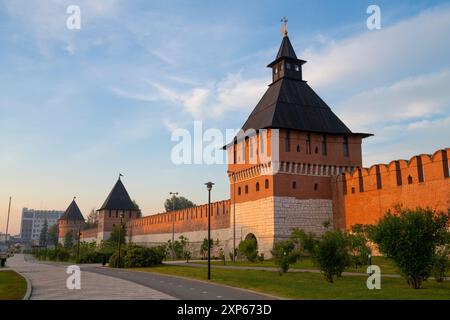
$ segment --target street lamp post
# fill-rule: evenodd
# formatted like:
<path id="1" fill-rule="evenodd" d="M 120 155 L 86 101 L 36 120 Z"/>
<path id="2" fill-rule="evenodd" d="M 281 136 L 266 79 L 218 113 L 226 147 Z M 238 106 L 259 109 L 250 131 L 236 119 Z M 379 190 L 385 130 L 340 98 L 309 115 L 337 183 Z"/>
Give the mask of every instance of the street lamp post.
<path id="1" fill-rule="evenodd" d="M 178 194 L 178 192 L 170 192 L 169 194 L 173 196 L 172 207 L 172 242 L 171 246 L 172 252 L 172 257 L 174 261 L 175 259 L 174 242 L 175 224 L 175 216 L 174 212 L 175 210 L 175 206 L 176 198 Z"/>
<path id="2" fill-rule="evenodd" d="M 204 184 L 207 186 L 208 194 L 208 278 L 209 281 L 211 278 L 211 191 L 214 184 L 215 183 L 209 182 L 208 182 Z"/>
<path id="3" fill-rule="evenodd" d="M 122 228 L 123 221 L 124 215 L 122 211 L 120 214 L 120 222 L 119 231 L 118 248 L 118 266 L 120 269 L 121 263 L 121 246 Z"/>

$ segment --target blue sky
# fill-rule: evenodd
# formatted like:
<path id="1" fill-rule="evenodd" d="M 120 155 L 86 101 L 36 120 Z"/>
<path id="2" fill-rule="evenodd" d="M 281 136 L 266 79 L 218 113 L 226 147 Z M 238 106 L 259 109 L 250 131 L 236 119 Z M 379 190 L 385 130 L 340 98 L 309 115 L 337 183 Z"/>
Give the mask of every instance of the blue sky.
<path id="1" fill-rule="evenodd" d="M 177 166 L 171 163 L 170 152 L 175 143 L 170 140 L 173 128 L 192 129 L 194 120 L 202 120 L 205 128 L 240 128 L 270 82 L 270 70 L 264 67 L 275 57 L 280 41 L 280 18 L 287 15 L 289 35 L 298 56 L 308 61 L 304 68 L 304 77 L 310 84 L 352 130 L 375 133 L 375 137 L 367 139 L 363 146 L 364 166 L 399 158 L 408 158 L 417 153 L 430 153 L 447 146 L 450 133 L 450 56 L 450 6 L 444 1 L 148 1 L 91 0 L 0 0 L 0 230 L 3 231 L 8 197 L 13 196 L 12 233 L 19 232 L 21 207 L 41 209 L 65 209 L 75 194 L 84 214 L 101 205 L 121 171 L 130 195 L 141 205 L 145 215 L 162 211 L 164 200 L 170 191 L 176 191 L 198 203 L 206 202 L 204 183 L 209 180 L 216 182 L 213 194 L 214 201 L 229 197 L 225 165 L 192 165 Z M 371 3 L 381 7 L 382 30 L 369 31 L 366 26 L 366 8 Z M 66 8 L 73 3 L 81 8 L 81 30 L 68 30 Z"/>

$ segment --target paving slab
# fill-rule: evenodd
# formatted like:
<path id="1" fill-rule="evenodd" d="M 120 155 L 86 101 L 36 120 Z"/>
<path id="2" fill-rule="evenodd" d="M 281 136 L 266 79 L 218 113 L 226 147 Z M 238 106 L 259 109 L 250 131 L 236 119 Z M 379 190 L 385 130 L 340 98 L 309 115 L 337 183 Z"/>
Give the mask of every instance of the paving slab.
<path id="1" fill-rule="evenodd" d="M 81 268 L 81 288 L 72 290 L 68 289 L 66 283 L 69 276 L 66 272 L 67 265 L 61 264 L 54 264 L 40 263 L 29 259 L 25 260 L 23 254 L 18 254 L 8 259 L 7 263 L 10 268 L 19 272 L 29 279 L 32 285 L 31 300 L 117 300 L 121 299 L 130 300 L 151 300 L 174 299 L 174 297 L 151 288 L 137 283 L 114 277 L 86 271 Z"/>

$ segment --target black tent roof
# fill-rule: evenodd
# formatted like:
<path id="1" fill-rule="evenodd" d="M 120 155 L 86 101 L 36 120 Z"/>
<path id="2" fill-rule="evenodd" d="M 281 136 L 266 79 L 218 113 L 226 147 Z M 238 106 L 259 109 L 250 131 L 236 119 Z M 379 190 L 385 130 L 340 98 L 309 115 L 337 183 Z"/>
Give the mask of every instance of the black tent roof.
<path id="1" fill-rule="evenodd" d="M 331 109 L 314 91 L 304 80 L 291 78 L 287 76 L 283 76 L 272 83 L 252 112 L 242 128 L 245 131 L 249 129 L 264 129 L 268 128 L 285 129 L 328 134 L 355 135 L 359 135 L 363 137 L 371 136 L 371 134 L 363 133 L 354 133 L 335 115 Z M 270 66 L 283 59 L 294 59 L 302 64 L 306 61 L 298 59 L 288 37 L 284 36 L 275 61 L 268 65 Z"/>
<path id="2" fill-rule="evenodd" d="M 129 195 L 122 182 L 120 178 L 118 180 L 109 194 L 107 198 L 99 210 L 109 209 L 110 210 L 132 210 L 136 209 L 136 208 Z"/>
<path id="3" fill-rule="evenodd" d="M 69 206 L 65 212 L 61 217 L 60 220 L 80 221 L 84 221 L 85 220 L 81 212 L 74 199 Z"/>
<path id="4" fill-rule="evenodd" d="M 257 130 L 268 128 L 289 129 L 302 131 L 335 134 L 353 134 L 349 128 L 333 113 L 331 109 L 313 90 L 306 82 L 285 78 L 272 84 L 254 109 L 243 126 L 244 131 L 252 128 Z"/>

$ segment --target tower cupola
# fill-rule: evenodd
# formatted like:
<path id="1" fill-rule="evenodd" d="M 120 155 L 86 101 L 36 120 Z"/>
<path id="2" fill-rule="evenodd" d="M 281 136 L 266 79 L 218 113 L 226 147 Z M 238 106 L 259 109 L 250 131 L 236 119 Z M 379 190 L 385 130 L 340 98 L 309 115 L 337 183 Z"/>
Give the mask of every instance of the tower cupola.
<path id="1" fill-rule="evenodd" d="M 272 82 L 275 82 L 283 78 L 288 78 L 303 81 L 302 74 L 302 65 L 306 63 L 306 61 L 297 58 L 296 54 L 290 41 L 288 36 L 287 25 L 287 18 L 282 19 L 283 24 L 282 29 L 282 42 L 279 49 L 276 57 L 274 61 L 270 63 L 267 67 L 272 68 Z"/>

